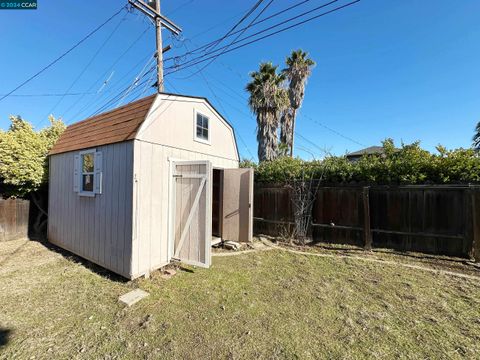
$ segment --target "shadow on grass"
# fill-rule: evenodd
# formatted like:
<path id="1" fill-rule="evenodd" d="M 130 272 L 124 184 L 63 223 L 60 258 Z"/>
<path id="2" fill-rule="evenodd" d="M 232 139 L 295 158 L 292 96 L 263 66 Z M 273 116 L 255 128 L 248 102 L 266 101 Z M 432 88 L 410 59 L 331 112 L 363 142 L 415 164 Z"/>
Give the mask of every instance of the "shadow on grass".
<path id="1" fill-rule="evenodd" d="M 420 260 L 432 262 L 436 262 L 440 261 L 444 263 L 457 264 L 465 265 L 471 267 L 475 267 L 471 259 L 438 254 L 433 254 L 417 252 L 405 251 L 391 248 L 372 248 L 373 253 L 398 256 L 414 260 Z M 339 252 L 345 254 L 352 254 L 359 255 L 369 253 L 364 248 L 354 245 L 348 245 L 327 243 L 313 242 L 306 245 L 305 248 L 329 250 Z"/>
<path id="2" fill-rule="evenodd" d="M 36 241 L 45 247 L 49 250 L 61 255 L 61 256 L 69 261 L 81 264 L 83 266 L 89 270 L 111 281 L 122 283 L 127 283 L 132 281 L 124 277 L 102 267 L 69 251 L 59 247 L 47 241 L 35 240 L 31 241 Z"/>
<path id="3" fill-rule="evenodd" d="M 12 330 L 0 327 L 0 348 L 6 346 L 9 341 L 12 334 Z"/>

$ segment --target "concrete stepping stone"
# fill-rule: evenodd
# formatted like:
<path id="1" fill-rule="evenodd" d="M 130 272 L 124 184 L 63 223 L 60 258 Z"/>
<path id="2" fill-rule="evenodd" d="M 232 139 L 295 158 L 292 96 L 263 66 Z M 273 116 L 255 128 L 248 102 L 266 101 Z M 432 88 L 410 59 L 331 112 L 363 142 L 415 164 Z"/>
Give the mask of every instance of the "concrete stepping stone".
<path id="1" fill-rule="evenodd" d="M 149 295 L 150 294 L 140 289 L 136 289 L 134 290 L 129 292 L 119 297 L 119 301 L 130 307 L 131 306 L 138 302 Z"/>

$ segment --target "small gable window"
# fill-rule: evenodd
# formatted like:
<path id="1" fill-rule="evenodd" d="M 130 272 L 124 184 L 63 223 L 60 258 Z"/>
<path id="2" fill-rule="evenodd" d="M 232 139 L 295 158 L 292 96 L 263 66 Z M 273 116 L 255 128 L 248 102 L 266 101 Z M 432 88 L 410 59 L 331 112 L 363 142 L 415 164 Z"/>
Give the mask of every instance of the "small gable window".
<path id="1" fill-rule="evenodd" d="M 94 196 L 97 194 L 101 194 L 102 186 L 102 167 L 103 165 L 102 152 L 94 150 L 85 150 L 75 155 L 74 164 L 74 191 L 83 196 Z"/>
<path id="2" fill-rule="evenodd" d="M 210 140 L 209 135 L 209 118 L 202 114 L 197 112 L 196 115 L 195 137 L 196 140 L 203 142 L 209 143 Z"/>

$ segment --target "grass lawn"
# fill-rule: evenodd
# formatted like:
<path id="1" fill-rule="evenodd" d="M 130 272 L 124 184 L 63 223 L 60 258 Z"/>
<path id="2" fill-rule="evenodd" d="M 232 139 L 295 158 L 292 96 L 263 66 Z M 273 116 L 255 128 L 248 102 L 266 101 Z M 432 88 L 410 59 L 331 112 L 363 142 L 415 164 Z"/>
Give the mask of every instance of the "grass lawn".
<path id="1" fill-rule="evenodd" d="M 95 267 L 88 267 L 76 258 L 63 255 L 37 242 L 19 240 L 0 243 L 0 358 L 52 358 L 119 359 L 158 358 L 193 359 L 216 358 L 225 359 L 394 358 L 480 358 L 480 281 L 449 276 L 398 266 L 345 258 L 305 256 L 278 250 L 273 250 L 226 257 L 215 257 L 211 269 L 185 269 L 169 280 L 163 280 L 157 272 L 150 279 L 127 282 Z M 150 292 L 150 296 L 129 309 L 118 303 L 118 296 L 138 287 Z"/>

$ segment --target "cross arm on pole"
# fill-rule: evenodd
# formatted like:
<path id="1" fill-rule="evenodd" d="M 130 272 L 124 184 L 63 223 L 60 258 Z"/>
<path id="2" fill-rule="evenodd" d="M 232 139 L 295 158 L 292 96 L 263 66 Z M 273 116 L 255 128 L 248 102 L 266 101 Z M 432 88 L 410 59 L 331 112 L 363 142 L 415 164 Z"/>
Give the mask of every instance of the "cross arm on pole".
<path id="1" fill-rule="evenodd" d="M 144 2 L 140 0 L 128 0 L 129 3 L 137 9 L 149 17 L 155 20 L 155 19 L 159 18 L 162 25 L 163 26 L 176 35 L 177 35 L 183 30 L 172 21 Z"/>

